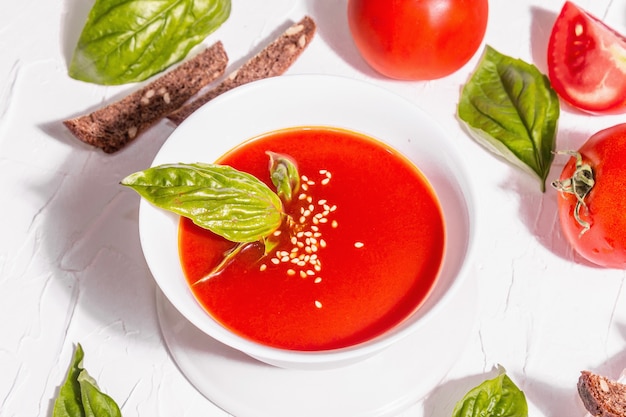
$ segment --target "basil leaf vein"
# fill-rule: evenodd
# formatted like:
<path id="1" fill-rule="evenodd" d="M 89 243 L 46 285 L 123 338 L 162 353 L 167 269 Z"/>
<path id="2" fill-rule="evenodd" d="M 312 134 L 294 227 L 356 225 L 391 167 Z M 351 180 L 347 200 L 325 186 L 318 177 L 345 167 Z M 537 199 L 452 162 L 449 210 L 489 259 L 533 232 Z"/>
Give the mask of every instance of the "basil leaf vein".
<path id="1" fill-rule="evenodd" d="M 90 12 L 75 49 L 69 68 L 69 75 L 74 79 L 105 85 L 113 85 L 141 81 L 165 69 L 184 58 L 191 49 L 224 23 L 230 15 L 231 0 L 97 0 Z"/>
<path id="2" fill-rule="evenodd" d="M 541 190 L 545 192 L 545 184 L 554 156 L 558 120 L 560 113 L 558 96 L 551 86 L 548 78 L 533 65 L 501 54 L 488 45 L 476 70 L 463 88 L 458 106 L 458 116 L 464 123 L 471 136 L 479 143 L 492 152 L 504 158 L 513 164 L 537 176 L 541 182 Z"/>
<path id="3" fill-rule="evenodd" d="M 278 195 L 265 184 L 254 176 L 225 165 L 199 163 L 181 164 L 164 164 L 131 174 L 122 180 L 121 184 L 130 187 L 155 206 L 165 209 L 190 219 L 199 226 L 207 229 L 233 242 L 253 242 L 269 236 L 280 227 L 284 216 L 282 203 Z"/>

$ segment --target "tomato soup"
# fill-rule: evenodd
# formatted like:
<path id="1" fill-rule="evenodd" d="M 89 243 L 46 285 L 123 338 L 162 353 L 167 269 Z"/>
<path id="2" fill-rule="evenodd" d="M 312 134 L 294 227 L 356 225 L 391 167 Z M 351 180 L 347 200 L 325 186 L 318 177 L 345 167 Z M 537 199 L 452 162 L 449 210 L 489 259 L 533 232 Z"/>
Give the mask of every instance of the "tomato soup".
<path id="1" fill-rule="evenodd" d="M 436 280 L 443 260 L 445 230 L 441 208 L 434 192 L 420 171 L 394 150 L 371 138 L 347 130 L 319 127 L 304 127 L 276 131 L 251 140 L 228 153 L 217 162 L 252 174 L 275 190 L 270 180 L 268 151 L 289 155 L 296 161 L 301 179 L 300 190 L 284 209 L 291 218 L 272 236 L 279 244 L 266 254 L 262 242 L 250 244 L 220 273 L 206 280 L 202 280 L 235 245 L 183 218 L 179 230 L 180 258 L 185 275 L 196 298 L 210 315 L 237 334 L 265 345 L 286 349 L 307 351 L 335 349 L 360 343 L 383 333 L 402 321 L 424 302 Z"/>

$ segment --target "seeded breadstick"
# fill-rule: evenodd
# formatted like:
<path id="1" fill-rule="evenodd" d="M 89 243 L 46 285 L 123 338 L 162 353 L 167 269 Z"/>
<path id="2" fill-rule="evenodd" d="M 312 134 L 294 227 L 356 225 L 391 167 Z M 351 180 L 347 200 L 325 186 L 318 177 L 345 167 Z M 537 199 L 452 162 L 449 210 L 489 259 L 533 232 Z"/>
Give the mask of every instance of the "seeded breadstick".
<path id="1" fill-rule="evenodd" d="M 114 103 L 86 115 L 80 116 L 63 122 L 76 137 L 86 143 L 102 149 L 105 153 L 112 153 L 119 150 L 143 131 L 179 107 L 202 88 L 223 74 L 227 65 L 228 58 L 221 42 L 217 42 L 199 54 L 158 78 L 141 89 Z"/>
<path id="2" fill-rule="evenodd" d="M 276 39 L 260 52 L 235 71 L 229 74 L 226 79 L 214 88 L 199 96 L 166 117 L 178 125 L 197 109 L 219 95 L 238 86 L 254 81 L 283 74 L 303 52 L 311 41 L 316 31 L 316 24 L 308 15 L 299 22 L 292 25 Z"/>

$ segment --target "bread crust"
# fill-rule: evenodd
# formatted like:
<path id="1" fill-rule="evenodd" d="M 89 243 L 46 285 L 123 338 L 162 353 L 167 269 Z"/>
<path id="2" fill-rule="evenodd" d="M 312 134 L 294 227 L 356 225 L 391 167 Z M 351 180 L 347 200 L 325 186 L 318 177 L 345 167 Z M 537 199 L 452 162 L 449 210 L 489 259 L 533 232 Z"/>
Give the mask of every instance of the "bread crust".
<path id="1" fill-rule="evenodd" d="M 183 122 L 189 115 L 214 98 L 236 87 L 261 79 L 282 75 L 297 59 L 312 41 L 316 31 L 316 25 L 312 17 L 307 16 L 295 23 L 257 54 L 237 69 L 231 73 L 219 84 L 214 88 L 196 97 L 176 111 L 166 117 L 178 125 Z"/>
<path id="2" fill-rule="evenodd" d="M 221 42 L 216 43 L 143 87 L 120 100 L 99 109 L 91 113 L 63 121 L 64 125 L 81 141 L 101 149 L 107 153 L 113 153 L 119 150 L 145 130 L 179 107 L 204 87 L 224 74 L 228 61 L 228 57 Z"/>
<path id="3" fill-rule="evenodd" d="M 626 385 L 620 383 L 609 379 L 603 376 L 595 374 L 589 371 L 582 371 L 577 386 L 579 394 L 584 406 L 592 416 L 599 417 L 626 417 Z"/>

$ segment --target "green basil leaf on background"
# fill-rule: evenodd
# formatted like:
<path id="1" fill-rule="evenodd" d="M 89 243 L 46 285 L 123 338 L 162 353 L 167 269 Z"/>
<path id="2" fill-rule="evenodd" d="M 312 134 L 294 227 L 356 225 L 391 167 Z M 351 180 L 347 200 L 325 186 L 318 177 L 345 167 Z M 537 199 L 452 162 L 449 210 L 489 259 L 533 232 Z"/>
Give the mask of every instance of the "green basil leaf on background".
<path id="1" fill-rule="evenodd" d="M 231 5 L 230 0 L 97 0 L 90 12 L 75 49 L 69 68 L 69 74 L 72 78 L 97 84 L 112 85 L 141 81 L 165 69 L 184 58 L 193 47 L 202 41 L 225 22 L 230 15 Z"/>
<path id="2" fill-rule="evenodd" d="M 107 395 L 100 391 L 95 381 L 87 372 L 83 367 L 82 363 L 84 356 L 84 351 L 79 343 L 75 350 L 68 372 L 67 377 L 59 392 L 54 404 L 52 417 L 121 417 L 121 411 L 113 399 Z"/>
<path id="3" fill-rule="evenodd" d="M 212 164 L 196 163 L 192 164 L 165 164 L 134 173 L 122 180 L 121 184 L 132 188 L 144 198 L 155 206 L 168 210 L 190 219 L 199 226 L 207 229 L 233 242 L 253 242 L 267 237 L 279 228 L 283 220 L 283 209 L 281 199 L 267 185 L 252 175 L 237 170 L 229 166 Z"/>
<path id="4" fill-rule="evenodd" d="M 295 194 L 298 192 L 300 185 L 300 178 L 297 165 L 293 159 L 289 156 L 269 151 L 266 152 L 270 159 L 270 175 L 273 185 L 276 187 L 278 195 L 286 202 L 290 202 Z"/>
<path id="5" fill-rule="evenodd" d="M 456 405 L 453 411 L 452 417 L 476 417 L 480 416 L 491 417 L 528 417 L 528 407 L 525 395 L 502 370 L 498 376 L 492 379 L 485 381 L 469 391 Z"/>
<path id="6" fill-rule="evenodd" d="M 491 151 L 523 169 L 536 175 L 541 180 L 541 190 L 545 192 L 545 182 L 553 160 L 558 120 L 560 113 L 559 100 L 547 77 L 531 64 L 501 54 L 488 45 L 476 70 L 463 89 L 458 107 L 458 116 L 465 124 L 470 134 L 481 144 Z"/>

